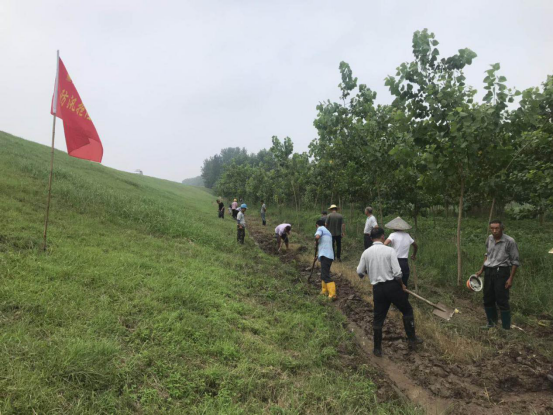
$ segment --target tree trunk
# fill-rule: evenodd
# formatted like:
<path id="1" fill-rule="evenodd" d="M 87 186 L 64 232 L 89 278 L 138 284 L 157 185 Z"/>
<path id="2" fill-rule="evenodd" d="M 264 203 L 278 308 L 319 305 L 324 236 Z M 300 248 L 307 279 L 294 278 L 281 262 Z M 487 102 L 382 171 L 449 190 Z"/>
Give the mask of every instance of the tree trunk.
<path id="1" fill-rule="evenodd" d="M 292 183 L 291 181 L 294 197 L 295 201 L 296 215 L 296 222 L 297 230 L 299 233 L 300 229 L 299 214 L 298 209 L 299 209 L 298 205 L 298 201 L 296 193 L 296 189 L 295 188 L 293 180 Z"/>
<path id="2" fill-rule="evenodd" d="M 491 208 L 490 209 L 488 221 L 487 228 L 487 233 L 489 233 L 489 223 L 492 219 L 493 212 L 495 204 L 495 196 L 492 200 Z"/>
<path id="3" fill-rule="evenodd" d="M 418 229 L 418 220 L 419 208 L 416 202 L 414 205 L 413 214 L 415 229 L 416 232 Z"/>
<path id="4" fill-rule="evenodd" d="M 463 177 L 461 180 L 461 185 L 459 201 L 458 217 L 457 226 L 457 261 L 458 259 L 457 268 L 457 284 L 460 285 L 462 276 L 462 262 L 461 239 L 461 223 L 462 221 L 463 205 L 464 189 L 465 181 Z"/>
<path id="5" fill-rule="evenodd" d="M 380 222 L 382 224 L 378 226 L 383 226 L 383 217 L 382 206 L 382 202 L 380 192 L 380 186 L 377 181 L 376 183 L 377 189 L 377 194 L 379 202 L 380 218 Z"/>

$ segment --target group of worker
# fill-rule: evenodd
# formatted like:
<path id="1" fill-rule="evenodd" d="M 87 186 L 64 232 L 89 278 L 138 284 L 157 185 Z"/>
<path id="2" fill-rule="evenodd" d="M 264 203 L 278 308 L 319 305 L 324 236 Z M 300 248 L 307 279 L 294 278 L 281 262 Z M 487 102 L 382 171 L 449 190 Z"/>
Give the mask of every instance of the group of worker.
<path id="1" fill-rule="evenodd" d="M 408 232 L 411 226 L 399 216 L 384 226 L 393 231 L 386 238 L 384 229 L 379 226 L 370 206 L 365 208 L 364 249 L 357 267 L 357 274 L 361 279 L 368 275 L 373 290 L 374 312 L 373 328 L 374 334 L 374 355 L 382 356 L 382 329 L 389 309 L 392 304 L 402 313 L 404 327 L 410 348 L 414 348 L 423 341 L 416 336 L 413 309 L 409 301 L 407 288 L 410 274 L 408 258 L 411 246 L 414 248 L 410 259 L 416 260 L 418 245 Z M 500 220 L 494 220 L 489 223 L 490 234 L 486 241 L 485 260 L 480 270 L 475 273 L 478 278 L 484 272 L 484 307 L 487 319 L 486 329 L 495 328 L 499 322 L 498 307 L 501 315 L 502 329 L 509 330 L 511 326 L 511 315 L 509 303 L 509 293 L 517 269 L 520 265 L 517 244 L 513 238 L 503 233 L 504 226 Z M 343 216 L 338 211 L 338 207 L 334 204 L 329 207 L 330 214 L 323 210 L 321 217 L 316 221 L 315 243 L 316 247 L 316 260 L 320 261 L 322 294 L 333 300 L 337 298 L 336 287 L 330 271 L 334 259 L 341 263 L 341 243 L 346 230 Z M 244 244 L 246 203 L 239 206 L 235 198 L 230 207 L 237 222 L 237 238 L 239 243 Z M 290 223 L 282 223 L 275 228 L 276 251 L 281 252 L 282 243 L 289 249 L 289 237 L 292 227 Z M 262 224 L 266 225 L 266 204 L 261 200 L 261 213 Z M 220 211 L 222 201 L 218 200 Z"/>

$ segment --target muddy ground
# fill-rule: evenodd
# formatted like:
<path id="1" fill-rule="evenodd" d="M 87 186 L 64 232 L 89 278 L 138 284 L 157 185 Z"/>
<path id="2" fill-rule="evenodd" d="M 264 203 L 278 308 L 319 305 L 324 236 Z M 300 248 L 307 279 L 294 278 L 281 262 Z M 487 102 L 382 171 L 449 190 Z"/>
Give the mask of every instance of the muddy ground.
<path id="1" fill-rule="evenodd" d="M 333 274 L 339 299 L 332 304 L 347 317 L 348 327 L 353 333 L 368 362 L 378 374 L 379 399 L 389 399 L 394 393 L 402 396 L 421 406 L 430 414 L 525 414 L 530 413 L 553 414 L 553 386 L 546 378 L 546 374 L 551 368 L 551 362 L 530 346 L 507 335 L 504 341 L 494 343 L 494 348 L 481 359 L 475 359 L 470 363 L 453 363 L 427 344 L 422 345 L 417 351 L 410 351 L 405 340 L 405 335 L 400 314 L 392 312 L 387 317 L 383 332 L 383 347 L 384 357 L 378 358 L 372 355 L 372 331 L 373 309 L 372 304 L 361 296 L 347 278 Z M 277 255 L 275 241 L 272 234 L 273 227 L 263 227 L 255 223 L 248 226 L 249 234 L 261 249 L 270 254 Z M 316 269 L 309 283 L 310 264 L 299 263 L 298 252 L 287 251 L 279 255 L 282 261 L 296 263 L 302 281 L 313 286 L 313 296 L 320 290 L 320 280 Z M 548 335 L 539 331 L 538 336 Z M 387 392 L 393 389 L 392 395 Z"/>

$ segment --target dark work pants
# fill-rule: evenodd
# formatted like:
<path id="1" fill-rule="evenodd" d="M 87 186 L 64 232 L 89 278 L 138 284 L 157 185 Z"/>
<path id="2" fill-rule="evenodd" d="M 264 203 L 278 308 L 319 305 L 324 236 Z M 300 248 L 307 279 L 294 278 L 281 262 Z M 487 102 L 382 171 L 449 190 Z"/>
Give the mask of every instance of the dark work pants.
<path id="1" fill-rule="evenodd" d="M 339 236 L 332 236 L 333 248 L 335 258 L 340 259 L 341 257 L 341 239 L 342 239 L 341 235 Z"/>
<path id="2" fill-rule="evenodd" d="M 219 211 L 219 218 L 224 219 L 224 209 L 220 210 Z"/>
<path id="3" fill-rule="evenodd" d="M 372 241 L 372 237 L 371 239 L 370 234 L 364 234 L 364 248 L 365 250 L 372 246 L 373 242 Z"/>
<path id="4" fill-rule="evenodd" d="M 321 267 L 321 280 L 325 282 L 325 283 L 329 283 L 332 282 L 332 278 L 330 274 L 330 270 L 333 260 L 321 255 L 320 259 Z"/>
<path id="5" fill-rule="evenodd" d="M 402 279 L 403 283 L 407 288 L 410 274 L 410 270 L 408 260 L 407 258 L 398 258 L 398 260 L 402 273 Z"/>
<path id="6" fill-rule="evenodd" d="M 232 215 L 235 220 L 237 217 L 238 211 L 234 209 L 232 211 Z"/>
<path id="7" fill-rule="evenodd" d="M 237 239 L 239 243 L 244 244 L 245 234 L 245 228 L 240 228 L 238 225 L 237 227 Z"/>
<path id="8" fill-rule="evenodd" d="M 509 300 L 509 290 L 505 288 L 505 282 L 510 278 L 511 267 L 493 267 L 495 268 L 485 267 L 484 274 L 484 291 L 483 295 L 484 307 L 495 308 L 496 304 L 500 311 L 510 311 Z"/>
<path id="9" fill-rule="evenodd" d="M 413 309 L 409 302 L 407 293 L 404 292 L 399 282 L 395 280 L 392 280 L 376 284 L 373 287 L 374 313 L 374 319 L 373 326 L 376 331 L 382 329 L 384 322 L 391 304 L 394 304 L 398 310 L 402 313 L 404 317 L 413 317 Z"/>

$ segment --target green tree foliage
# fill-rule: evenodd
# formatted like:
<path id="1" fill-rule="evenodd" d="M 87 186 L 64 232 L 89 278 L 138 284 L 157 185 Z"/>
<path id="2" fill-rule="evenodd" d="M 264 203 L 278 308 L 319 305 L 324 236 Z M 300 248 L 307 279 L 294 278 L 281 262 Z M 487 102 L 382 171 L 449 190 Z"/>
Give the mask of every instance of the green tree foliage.
<path id="1" fill-rule="evenodd" d="M 462 217 L 470 210 L 489 209 L 490 218 L 495 207 L 500 212 L 508 202 L 531 204 L 541 220 L 553 206 L 553 78 L 549 76 L 541 88 L 531 88 L 521 92 L 509 89 L 498 62 L 490 66 L 483 81 L 484 96 L 479 103 L 476 99 L 476 90 L 467 84 L 463 71 L 476 57 L 476 53 L 466 47 L 451 56 L 442 57 L 438 48 L 439 43 L 434 34 L 425 29 L 413 34 L 413 61 L 399 64 L 394 75 L 386 78 L 385 83 L 395 100 L 389 105 L 378 105 L 376 92 L 360 82 L 346 62 L 340 62 L 339 100 L 319 102 L 314 123 L 318 135 L 310 144 L 308 153 L 295 153 L 292 139 L 273 137 L 271 148 L 249 156 L 244 149 L 227 149 L 204 163 L 204 171 L 212 180 L 203 179 L 217 189 L 217 193 L 232 197 L 242 196 L 252 201 L 263 199 L 279 204 L 293 205 L 298 212 L 306 203 L 342 204 L 354 203 L 357 208 L 372 204 L 381 220 L 384 213 L 411 215 L 417 224 L 417 217 L 427 209 L 435 207 L 457 205 L 457 234 L 458 282 L 462 274 Z"/>

